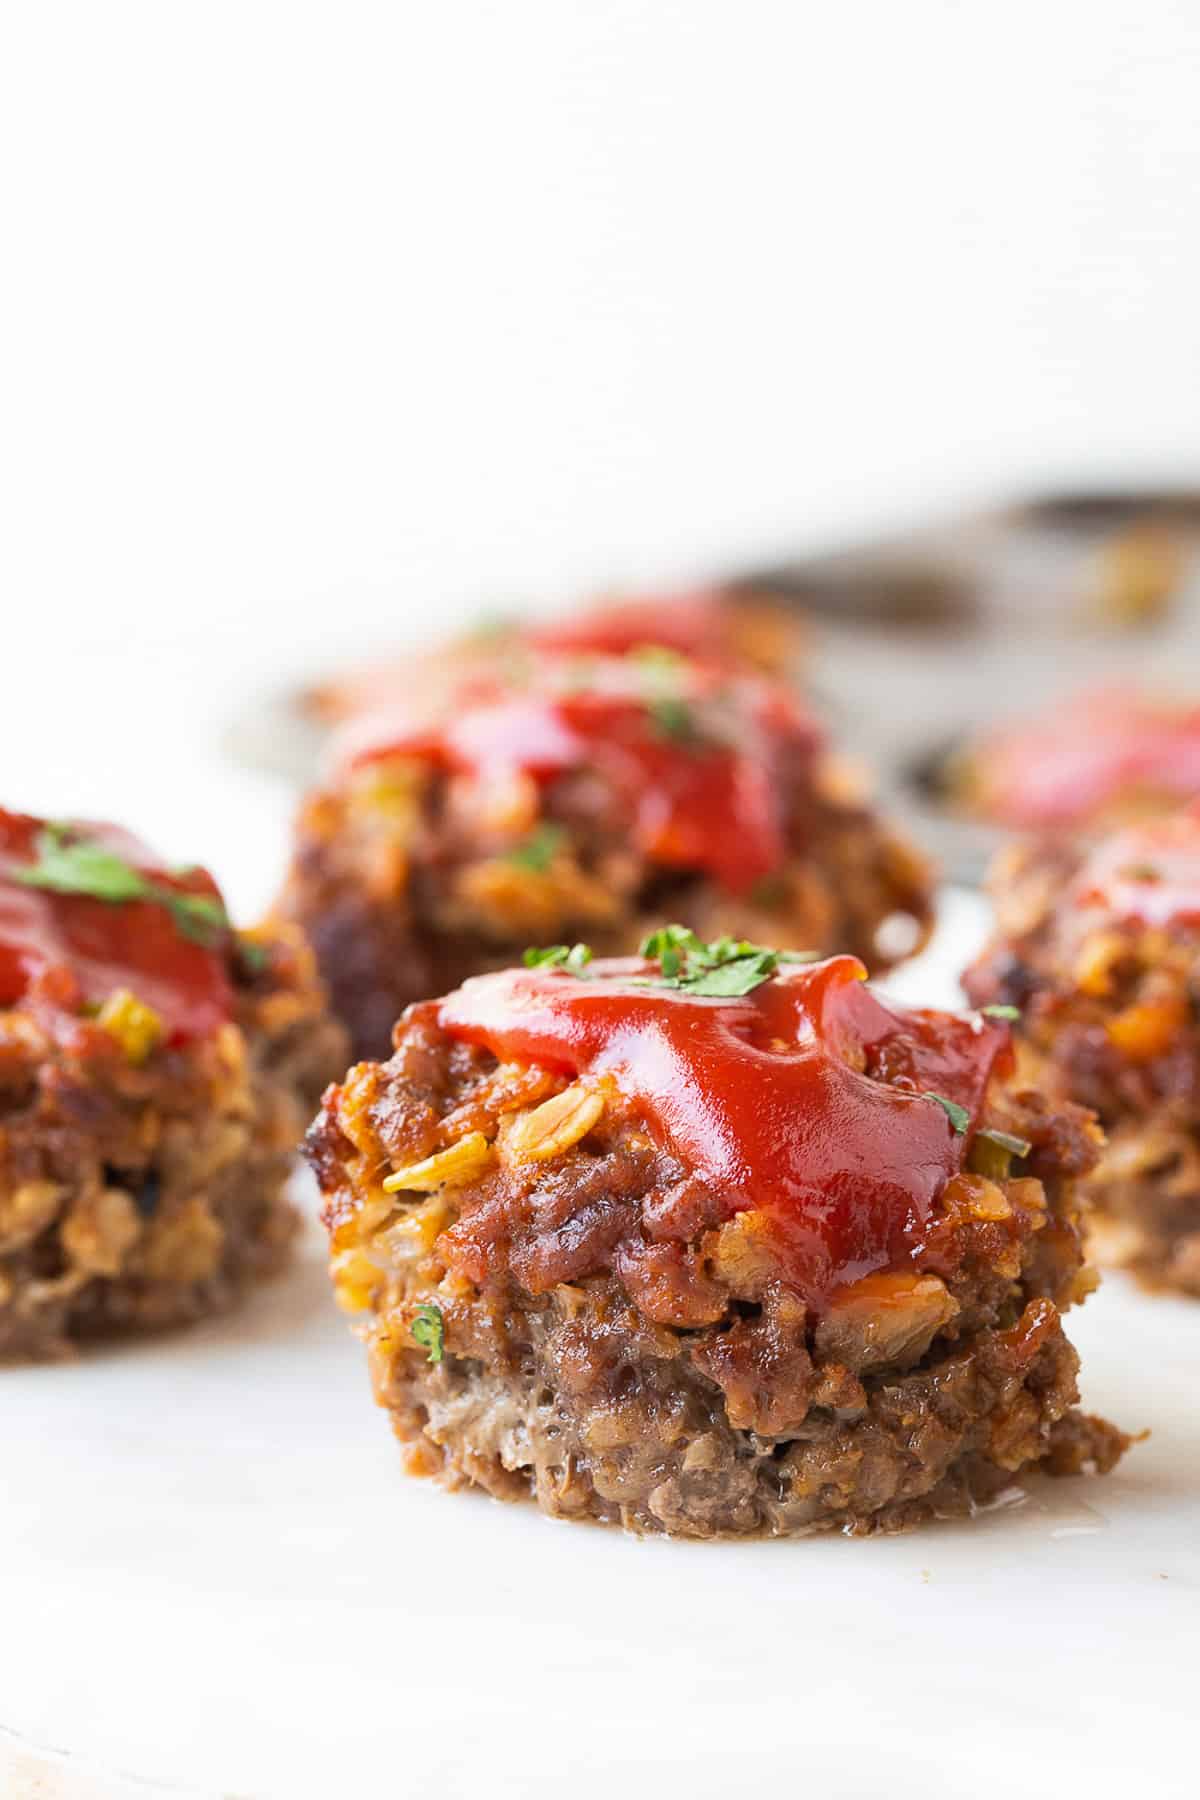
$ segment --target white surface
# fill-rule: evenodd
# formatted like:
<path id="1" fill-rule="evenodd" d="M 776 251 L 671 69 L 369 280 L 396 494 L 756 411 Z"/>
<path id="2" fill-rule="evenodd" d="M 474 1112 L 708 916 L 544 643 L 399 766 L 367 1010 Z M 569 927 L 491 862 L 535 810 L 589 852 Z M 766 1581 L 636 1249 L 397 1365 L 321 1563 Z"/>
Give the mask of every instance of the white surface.
<path id="1" fill-rule="evenodd" d="M 371 1407 L 360 1350 L 328 1298 L 315 1232 L 301 1267 L 231 1320 L 61 1367 L 3 1372 L 4 1478 L 0 1502 L 0 1792 L 49 1800 L 167 1794 L 318 1800 L 369 1793 L 543 1799 L 812 1792 L 847 1800 L 887 1795 L 956 1800 L 1121 1792 L 1192 1796 L 1200 1533 L 1200 1307 L 1142 1296 L 1115 1279 L 1073 1319 L 1088 1406 L 1154 1435 L 1107 1481 L 1042 1482 L 1012 1508 L 894 1540 L 694 1545 L 635 1540 L 405 1479 L 383 1416 Z M 960 896 L 922 992 L 938 996 L 979 924 L 978 908 Z"/>

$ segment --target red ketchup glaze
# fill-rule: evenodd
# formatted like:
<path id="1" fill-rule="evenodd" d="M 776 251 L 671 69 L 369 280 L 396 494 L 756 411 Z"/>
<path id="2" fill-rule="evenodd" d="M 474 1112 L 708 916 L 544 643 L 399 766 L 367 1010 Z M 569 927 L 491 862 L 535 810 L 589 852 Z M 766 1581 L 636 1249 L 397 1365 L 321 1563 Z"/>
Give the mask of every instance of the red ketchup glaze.
<path id="1" fill-rule="evenodd" d="M 1089 691 L 1056 708 L 1053 716 L 1005 728 L 986 739 L 976 753 L 989 814 L 1018 828 L 1043 828 L 1082 822 L 1116 802 L 1144 791 L 1184 800 L 1200 793 L 1200 706 L 1176 706 L 1123 687 Z"/>
<path id="2" fill-rule="evenodd" d="M 651 1134 L 725 1199 L 728 1216 L 755 1209 L 769 1218 L 785 1276 L 815 1309 L 836 1289 L 875 1271 L 908 1264 L 922 1247 L 932 1210 L 947 1181 L 962 1168 L 970 1134 L 956 1134 L 944 1107 L 920 1096 L 929 1089 L 966 1108 L 975 1126 L 992 1070 L 1012 1067 L 1008 1028 L 987 1019 L 892 1008 L 862 984 L 866 972 L 856 958 L 839 955 L 819 964 L 788 967 L 741 999 L 710 999 L 636 982 L 656 966 L 629 959 L 597 962 L 581 980 L 560 969 L 506 972 L 475 978 L 439 1004 L 438 1021 L 450 1037 L 485 1046 L 501 1060 L 537 1062 L 576 1075 L 607 1074 L 640 1111 Z"/>
<path id="3" fill-rule="evenodd" d="M 708 873 L 728 893 L 739 896 L 782 866 L 788 850 L 781 797 L 797 767 L 812 760 L 820 745 L 820 733 L 783 688 L 754 677 L 730 677 L 687 663 L 658 674 L 632 660 L 595 658 L 577 664 L 560 658 L 541 662 L 527 687 L 471 681 L 433 724 L 393 715 L 358 722 L 344 740 L 339 759 L 343 769 L 402 754 L 418 757 L 478 780 L 501 782 L 521 773 L 544 785 L 572 771 L 593 771 L 607 783 L 628 815 L 633 839 L 643 853 L 663 865 Z"/>
<path id="4" fill-rule="evenodd" d="M 1071 901 L 1082 909 L 1101 908 L 1114 918 L 1161 929 L 1177 924 L 1200 928 L 1200 806 L 1193 806 L 1174 816 L 1150 821 L 1117 833 L 1103 842 L 1085 862 L 1072 886 Z"/>
<path id="5" fill-rule="evenodd" d="M 631 598 L 593 607 L 557 624 L 531 627 L 526 635 L 531 646 L 550 651 L 593 652 L 621 655 L 645 646 L 660 646 L 700 660 L 721 662 L 737 654 L 731 623 L 731 603 L 719 589 L 701 589 L 672 594 Z"/>
<path id="6" fill-rule="evenodd" d="M 111 902 L 85 895 L 59 893 L 14 880 L 12 871 L 37 861 L 36 840 L 45 823 L 40 819 L 0 809 L 0 1006 L 15 1006 L 39 978 L 54 973 L 56 998 L 70 1011 L 101 1005 L 116 989 L 129 989 L 164 1020 L 167 1043 L 180 1044 L 209 1034 L 232 1015 L 233 999 L 224 945 L 209 948 L 182 935 L 168 907 L 150 899 Z M 205 870 L 189 870 L 186 877 L 164 871 L 138 839 L 113 824 L 70 822 L 82 840 L 109 850 L 163 887 L 219 898 L 219 890 Z"/>

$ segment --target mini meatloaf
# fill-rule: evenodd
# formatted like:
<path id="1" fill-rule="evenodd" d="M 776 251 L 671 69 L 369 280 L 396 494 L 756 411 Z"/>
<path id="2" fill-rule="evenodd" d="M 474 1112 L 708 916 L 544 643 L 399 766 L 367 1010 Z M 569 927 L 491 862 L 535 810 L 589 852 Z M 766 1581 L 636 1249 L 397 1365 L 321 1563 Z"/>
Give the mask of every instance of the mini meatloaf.
<path id="1" fill-rule="evenodd" d="M 1025 1072 L 1053 1095 L 1082 1103 L 1096 1111 L 1110 1140 L 1098 1168 L 1085 1184 L 1093 1215 L 1094 1251 L 1103 1260 L 1127 1267 L 1149 1284 L 1200 1295 L 1200 813 L 1195 810 L 1125 828 L 1088 852 L 1061 842 L 1015 845 L 998 860 L 992 879 L 999 919 L 996 936 L 964 978 L 967 991 L 978 1003 L 1001 1003 L 1020 1009 L 1018 1037 Z"/>
<path id="2" fill-rule="evenodd" d="M 816 964 L 729 940 L 702 945 L 681 928 L 666 928 L 645 944 L 646 957 L 589 962 L 584 948 L 551 950 L 537 966 L 476 977 L 446 999 L 413 1006 L 398 1025 L 391 1061 L 358 1065 L 327 1094 L 307 1150 L 323 1190 L 336 1290 L 346 1308 L 363 1314 L 377 1400 L 388 1410 L 412 1471 L 536 1502 L 546 1513 L 686 1536 L 891 1530 L 970 1510 L 1036 1464 L 1060 1473 L 1111 1467 L 1127 1440 L 1075 1410 L 1077 1358 L 1059 1316 L 1095 1285 L 1082 1253 L 1074 1182 L 1096 1161 L 1098 1133 L 1088 1114 L 1011 1090 L 1008 1026 L 985 1018 L 898 1010 L 863 984 L 863 965 L 844 955 Z"/>
<path id="3" fill-rule="evenodd" d="M 1171 812 L 1200 793 L 1200 704 L 1176 701 L 1128 687 L 1106 687 L 1084 691 L 1040 716 L 999 726 L 952 758 L 940 779 L 947 801 L 959 810 L 1002 827 L 1031 832 L 1061 830 L 1092 834 L 1145 817 Z"/>
<path id="4" fill-rule="evenodd" d="M 658 650 L 638 657 L 548 655 L 529 662 L 523 680 L 473 680 L 449 708 L 439 703 L 423 720 L 387 715 L 359 723 L 344 740 L 332 779 L 301 810 L 290 877 L 279 902 L 280 916 L 301 924 L 313 944 L 337 1014 L 349 1026 L 357 1056 L 386 1056 L 393 1023 L 405 1005 L 517 960 L 528 942 L 586 938 L 602 953 L 627 954 L 666 912 L 703 934 L 761 937 L 798 947 L 855 952 L 876 971 L 923 942 L 931 920 L 931 877 L 923 857 L 882 823 L 828 756 L 820 733 L 789 691 L 760 677 L 728 674 Z"/>
<path id="5" fill-rule="evenodd" d="M 327 1016 L 312 956 L 294 928 L 242 933 L 231 929 L 217 886 L 202 869 L 166 870 L 135 839 L 115 826 L 44 821 L 0 810 L 0 1356 L 31 1357 L 61 1355 L 73 1341 L 117 1328 L 151 1328 L 197 1317 L 223 1307 L 246 1282 L 274 1271 L 285 1255 L 296 1221 L 283 1193 L 290 1158 L 322 1084 L 345 1051 L 342 1032 Z"/>
<path id="6" fill-rule="evenodd" d="M 466 667 L 480 674 L 532 652 L 624 655 L 649 648 L 664 648 L 719 668 L 756 670 L 786 679 L 796 674 L 802 661 L 806 633 L 798 611 L 763 597 L 716 587 L 602 601 L 554 622 L 501 620 L 477 626 L 449 646 L 420 656 L 386 657 L 369 666 L 337 676 L 308 690 L 303 702 L 305 712 L 320 723 L 334 726 L 410 696 L 414 690 L 457 685 Z"/>

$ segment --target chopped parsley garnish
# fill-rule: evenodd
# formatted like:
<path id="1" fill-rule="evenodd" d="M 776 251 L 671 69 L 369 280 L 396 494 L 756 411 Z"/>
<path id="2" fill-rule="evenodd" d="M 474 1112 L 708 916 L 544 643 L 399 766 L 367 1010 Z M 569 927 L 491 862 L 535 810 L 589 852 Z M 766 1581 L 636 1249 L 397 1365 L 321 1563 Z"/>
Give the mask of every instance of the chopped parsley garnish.
<path id="1" fill-rule="evenodd" d="M 445 1329 L 443 1314 L 437 1304 L 425 1303 L 418 1307 L 411 1328 L 411 1335 L 414 1342 L 427 1350 L 427 1361 L 432 1364 L 441 1363 L 444 1355 Z"/>
<path id="2" fill-rule="evenodd" d="M 675 696 L 663 695 L 647 701 L 647 711 L 658 734 L 662 737 L 681 744 L 697 746 L 702 740 L 692 709 L 684 699 Z"/>
<path id="3" fill-rule="evenodd" d="M 1012 1022 L 1019 1021 L 1021 1016 L 1020 1011 L 1017 1007 L 1007 1004 L 990 1004 L 981 1009 L 983 1015 L 994 1019 Z"/>
<path id="4" fill-rule="evenodd" d="M 769 950 L 759 950 L 750 955 L 735 956 L 706 970 L 688 974 L 680 978 L 675 984 L 691 993 L 717 997 L 740 997 L 752 991 L 776 972 L 779 959 L 776 952 Z"/>
<path id="5" fill-rule="evenodd" d="M 10 878 L 22 884 L 64 894 L 82 895 L 113 904 L 145 900 L 167 907 L 180 934 L 210 948 L 230 926 L 224 905 L 217 896 L 179 891 L 151 878 L 118 855 L 100 845 L 73 839 L 70 826 L 48 822 L 35 841 L 37 862 L 9 870 Z"/>
<path id="6" fill-rule="evenodd" d="M 546 870 L 563 844 L 565 833 L 562 827 L 554 824 L 544 823 L 537 827 L 519 844 L 509 852 L 506 861 L 539 873 Z"/>
<path id="7" fill-rule="evenodd" d="M 702 996 L 729 998 L 744 996 L 775 974 L 781 963 L 814 961 L 815 953 L 779 951 L 726 935 L 706 944 L 689 928 L 677 924 L 663 927 L 644 938 L 639 948 L 640 955 L 659 964 L 658 984 Z"/>
<path id="8" fill-rule="evenodd" d="M 702 955 L 706 948 L 696 934 L 688 928 L 676 924 L 663 927 L 647 935 L 639 945 L 639 955 L 646 959 L 659 961 L 662 976 L 669 979 L 678 975 L 685 955 Z"/>
<path id="9" fill-rule="evenodd" d="M 1033 1147 L 1030 1141 L 1019 1136 L 997 1129 L 988 1127 L 979 1129 L 977 1137 L 986 1140 L 1015 1157 L 1024 1158 L 1030 1154 Z"/>
<path id="10" fill-rule="evenodd" d="M 251 939 L 240 938 L 237 946 L 238 954 L 243 965 L 250 974 L 255 975 L 263 973 L 270 964 L 270 952 L 267 946 Z"/>
<path id="11" fill-rule="evenodd" d="M 523 953 L 523 963 L 527 968 L 547 967 L 564 967 L 572 973 L 581 974 L 592 958 L 591 947 L 581 942 L 571 946 L 561 944 L 545 947 L 528 947 Z"/>
<path id="12" fill-rule="evenodd" d="M 965 1134 L 970 1123 L 970 1112 L 961 1105 L 934 1091 L 928 1089 L 920 1097 L 933 1101 L 943 1108 L 955 1133 L 959 1135 Z"/>

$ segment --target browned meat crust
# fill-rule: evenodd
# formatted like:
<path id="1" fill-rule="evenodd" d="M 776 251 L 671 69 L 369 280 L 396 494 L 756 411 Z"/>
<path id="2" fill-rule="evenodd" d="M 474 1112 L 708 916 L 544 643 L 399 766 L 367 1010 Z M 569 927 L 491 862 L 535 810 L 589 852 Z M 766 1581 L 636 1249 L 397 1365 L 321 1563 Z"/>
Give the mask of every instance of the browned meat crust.
<path id="1" fill-rule="evenodd" d="M 532 1497 L 547 1513 L 687 1536 L 899 1530 L 928 1517 L 965 1513 L 1034 1464 L 1059 1472 L 1110 1468 L 1129 1440 L 1075 1410 L 1077 1357 L 1062 1332 L 1060 1313 L 1089 1292 L 1072 1177 L 1094 1164 L 1098 1135 L 1086 1114 L 994 1088 L 984 1122 L 1031 1141 L 1026 1176 L 963 1174 L 951 1180 L 917 1265 L 856 1282 L 822 1316 L 809 1316 L 745 1214 L 726 1221 L 705 1187 L 650 1137 L 630 1104 L 612 1092 L 599 1112 L 559 1099 L 565 1079 L 537 1065 L 506 1065 L 444 1037 L 433 1006 L 417 1007 L 402 1022 L 391 1062 L 358 1066 L 328 1096 L 307 1148 L 325 1196 L 337 1294 L 348 1310 L 362 1313 L 377 1400 L 388 1410 L 412 1471 L 479 1485 L 500 1498 Z M 406 1170 L 407 1189 L 385 1193 L 381 1181 L 391 1170 Z M 430 1346 L 429 1320 L 444 1337 Z"/>
<path id="2" fill-rule="evenodd" d="M 75 1341 L 120 1329 L 145 1329 L 180 1323 L 224 1308 L 250 1282 L 274 1272 L 285 1258 L 297 1219 L 283 1192 L 292 1152 L 317 1094 L 344 1050 L 344 1033 L 328 1016 L 311 954 L 293 927 L 240 935 L 235 953 L 236 1017 L 214 1033 L 179 1048 L 158 1048 L 145 1061 L 132 1060 L 118 1035 L 57 1012 L 52 980 L 35 983 L 17 1007 L 0 1013 L 0 1357 L 46 1357 L 65 1354 Z"/>
<path id="3" fill-rule="evenodd" d="M 471 975 L 511 965 L 527 944 L 586 939 L 600 957 L 634 952 L 645 932 L 666 917 L 677 918 L 705 938 L 729 935 L 823 951 L 849 950 L 878 972 L 922 946 L 933 924 L 932 872 L 923 857 L 861 801 L 841 791 L 830 767 L 796 767 L 786 801 L 789 859 L 786 867 L 746 901 L 723 895 L 710 879 L 656 866 L 630 843 L 628 818 L 602 806 L 588 777 L 561 778 L 528 805 L 515 837 L 549 826 L 563 834 L 543 867 L 531 867 L 512 858 L 512 819 L 483 820 L 472 796 L 437 771 L 400 759 L 372 765 L 306 800 L 297 823 L 293 860 L 277 911 L 302 926 L 313 945 L 336 1014 L 349 1028 L 356 1056 L 387 1056 L 393 1023 L 409 1002 L 453 989 Z"/>
<path id="4" fill-rule="evenodd" d="M 1073 905 L 1069 893 L 1086 853 L 1061 843 L 1032 842 L 1013 846 L 998 859 L 990 881 L 999 914 L 996 934 L 963 979 L 974 1004 L 1009 1003 L 1022 1011 L 1019 1032 L 1023 1069 L 1046 1093 L 1086 1105 L 1097 1113 L 1110 1141 L 1087 1186 L 1093 1253 L 1102 1261 L 1128 1269 L 1150 1288 L 1168 1288 L 1200 1297 L 1200 933 L 1184 924 L 1158 928 Z"/>

